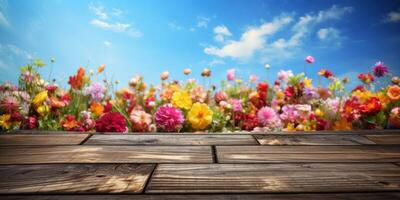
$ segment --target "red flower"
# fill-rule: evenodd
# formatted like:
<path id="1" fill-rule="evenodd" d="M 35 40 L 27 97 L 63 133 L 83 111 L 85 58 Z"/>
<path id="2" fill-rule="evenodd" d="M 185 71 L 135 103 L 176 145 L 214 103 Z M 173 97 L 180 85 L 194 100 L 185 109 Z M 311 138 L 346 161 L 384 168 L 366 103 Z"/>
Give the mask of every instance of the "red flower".
<path id="1" fill-rule="evenodd" d="M 284 92 L 285 96 L 289 98 L 293 97 L 295 93 L 295 90 L 293 86 L 290 86 L 286 88 Z"/>
<path id="2" fill-rule="evenodd" d="M 374 115 L 378 113 L 382 108 L 382 105 L 379 99 L 375 97 L 371 97 L 370 99 L 361 105 L 360 106 L 360 111 L 362 114 L 369 115 Z"/>
<path id="3" fill-rule="evenodd" d="M 348 121 L 352 121 L 357 119 L 360 117 L 360 113 L 359 108 L 360 110 L 360 104 L 357 99 L 358 98 L 353 98 L 345 101 L 343 108 L 342 114 L 341 114 L 343 118 L 344 118 Z"/>
<path id="4" fill-rule="evenodd" d="M 104 113 L 106 113 L 111 111 L 113 107 L 113 105 L 108 101 L 105 106 L 104 109 Z"/>
<path id="5" fill-rule="evenodd" d="M 38 126 L 38 122 L 36 118 L 37 117 L 31 116 L 27 118 L 23 123 L 22 128 L 25 129 L 31 130 L 32 129 L 36 128 Z"/>
<path id="6" fill-rule="evenodd" d="M 333 73 L 331 71 L 324 69 L 320 70 L 318 73 L 319 75 L 324 77 L 327 78 L 333 77 Z"/>
<path id="7" fill-rule="evenodd" d="M 264 82 L 260 82 L 259 84 L 258 82 L 257 88 L 258 92 L 267 92 L 268 88 L 268 84 Z"/>
<path id="8" fill-rule="evenodd" d="M 354 92 L 358 90 L 361 92 L 364 92 L 365 91 L 365 87 L 361 85 L 357 86 L 351 91 Z"/>
<path id="9" fill-rule="evenodd" d="M 81 129 L 81 123 L 78 121 L 76 119 L 74 115 L 66 115 L 66 116 L 61 122 L 63 128 L 68 131 L 76 131 Z"/>
<path id="10" fill-rule="evenodd" d="M 251 131 L 256 127 L 258 126 L 258 120 L 256 116 L 251 114 L 246 114 L 244 117 L 242 127 L 241 127 L 242 129 L 247 131 Z"/>
<path id="11" fill-rule="evenodd" d="M 328 122 L 326 120 L 319 118 L 317 118 L 316 122 L 317 120 L 316 126 L 316 130 L 320 131 L 321 130 L 325 130 L 327 128 Z"/>
<path id="12" fill-rule="evenodd" d="M 358 77 L 363 83 L 368 84 L 374 81 L 375 80 L 374 76 L 370 73 L 366 74 L 362 74 L 362 73 L 358 75 Z"/>
<path id="13" fill-rule="evenodd" d="M 97 121 L 96 119 L 96 123 L 95 127 L 97 132 L 126 132 L 127 130 L 125 118 L 119 113 L 117 112 L 110 112 L 103 114 Z"/>
<path id="14" fill-rule="evenodd" d="M 48 85 L 46 88 L 48 92 L 53 93 L 51 92 L 55 92 L 58 87 L 54 85 Z"/>

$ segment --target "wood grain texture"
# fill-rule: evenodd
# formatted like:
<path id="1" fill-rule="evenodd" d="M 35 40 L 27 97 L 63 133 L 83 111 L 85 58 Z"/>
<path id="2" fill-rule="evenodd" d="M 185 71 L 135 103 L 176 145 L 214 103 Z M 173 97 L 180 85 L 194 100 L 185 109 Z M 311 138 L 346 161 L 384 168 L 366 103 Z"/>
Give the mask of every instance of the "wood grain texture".
<path id="1" fill-rule="evenodd" d="M 372 144 L 376 144 L 362 136 L 358 135 L 343 135 L 345 134 L 337 135 L 328 135 L 298 134 L 294 133 L 291 135 L 253 135 L 258 140 L 261 145 L 353 145 Z"/>
<path id="2" fill-rule="evenodd" d="M 183 164 L 179 165 L 167 164 L 160 164 L 156 169 L 145 192 L 148 193 L 252 193 L 256 192 L 275 193 L 285 193 L 292 192 L 296 193 L 309 192 L 335 192 L 388 191 L 396 191 L 400 190 L 400 168 L 390 163 L 385 164 L 381 163 L 377 164 L 328 164 L 315 163 L 311 164 L 208 164 Z"/>
<path id="3" fill-rule="evenodd" d="M 366 135 L 367 138 L 378 144 L 382 144 L 384 145 L 388 144 L 393 145 L 400 145 L 400 135 L 386 135 L 379 134 L 381 135 Z"/>
<path id="4" fill-rule="evenodd" d="M 85 144 L 96 145 L 135 145 L 254 145 L 258 145 L 257 141 L 250 135 L 210 135 L 206 134 L 200 135 L 169 135 L 164 135 L 95 135 L 90 138 Z"/>
<path id="5" fill-rule="evenodd" d="M 274 163 L 297 162 L 400 162 L 400 146 L 217 146 L 216 149 L 219 163 Z"/>
<path id="6" fill-rule="evenodd" d="M 78 146 L 14 146 L 7 146 L 0 147 L 0 164 L 36 164 L 59 163 L 212 163 L 211 147 L 207 146 L 84 146 L 80 145 Z"/>
<path id="7" fill-rule="evenodd" d="M 77 145 L 84 141 L 89 135 L 90 134 L 62 134 L 44 135 L 22 134 L 7 134 L 3 135 L 0 135 L 0 145 Z"/>
<path id="8" fill-rule="evenodd" d="M 21 200 L 25 199 L 34 200 L 74 200 L 78 199 L 93 200 L 123 200 L 127 199 L 144 200 L 214 200 L 308 200 L 312 199 L 335 200 L 341 199 L 352 200 L 396 200 L 400 199 L 400 193 L 394 192 L 382 192 L 374 193 L 368 192 L 370 193 L 346 193 L 324 194 L 322 193 L 318 194 L 314 193 L 306 194 L 227 194 L 223 195 L 219 194 L 205 194 L 189 195 L 191 194 L 184 195 L 180 194 L 170 195 L 142 195 L 138 194 L 132 195 L 42 195 L 6 196 L 0 197 L 4 200 Z"/>
<path id="9" fill-rule="evenodd" d="M 0 193 L 5 194 L 20 193 L 138 193 L 142 192 L 146 182 L 155 166 L 154 164 L 65 164 L 54 164 L 52 165 L 4 165 L 0 166 L 0 176 L 2 180 L 0 183 Z"/>

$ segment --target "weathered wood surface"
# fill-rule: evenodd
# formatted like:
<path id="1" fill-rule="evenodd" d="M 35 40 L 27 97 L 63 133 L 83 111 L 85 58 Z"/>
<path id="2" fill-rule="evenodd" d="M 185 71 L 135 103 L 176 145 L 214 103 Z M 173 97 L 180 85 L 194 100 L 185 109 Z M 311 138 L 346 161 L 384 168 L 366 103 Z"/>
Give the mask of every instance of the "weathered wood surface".
<path id="1" fill-rule="evenodd" d="M 370 140 L 369 140 L 363 136 L 351 134 L 347 135 L 341 134 L 334 135 L 318 134 L 312 135 L 314 134 L 297 134 L 295 133 L 291 135 L 253 135 L 258 141 L 261 145 L 355 145 L 372 144 L 376 143 Z"/>
<path id="2" fill-rule="evenodd" d="M 187 135 L 148 135 L 142 134 L 144 135 L 95 135 L 90 138 L 85 144 L 96 145 L 180 145 L 242 145 L 258 145 L 257 141 L 250 135 L 211 135 L 207 134 Z"/>
<path id="3" fill-rule="evenodd" d="M 400 191 L 400 168 L 392 164 L 313 164 L 216 164 L 189 164 L 183 165 L 161 164 L 155 170 L 146 191 L 148 193 L 241 193 L 264 192 L 270 193 L 301 192 L 334 192 L 379 191 Z"/>
<path id="4" fill-rule="evenodd" d="M 400 162 L 400 146 L 216 146 L 218 161 L 221 163 L 263 163 L 306 162 Z"/>
<path id="5" fill-rule="evenodd" d="M 391 135 L 382 134 L 378 135 L 366 135 L 367 138 L 372 141 L 378 144 L 385 144 L 396 145 L 400 145 L 400 135 Z"/>
<path id="6" fill-rule="evenodd" d="M 34 131 L 0 134 L 0 195 L 0 199 L 124 199 L 128 198 L 141 199 L 298 199 L 400 199 L 400 130 L 376 130 L 370 131 L 290 133 L 245 133 L 203 134 L 191 133 L 113 134 L 93 133 L 87 134 L 79 133 L 41 132 L 39 136 Z M 10 194 L 26 194 L 23 196 L 3 196 Z M 53 196 L 31 196 L 35 194 L 55 195 Z"/>
<path id="7" fill-rule="evenodd" d="M 180 194 L 170 195 L 153 195 L 149 194 L 145 195 L 79 195 L 40 195 L 8 196 L 2 196 L 1 198 L 4 200 L 19 200 L 23 199 L 36 200 L 74 200 L 78 199 L 93 200 L 123 200 L 127 199 L 144 200 L 308 200 L 312 199 L 335 200 L 341 199 L 352 200 L 396 200 L 400 199 L 400 193 L 396 192 L 383 192 L 375 193 L 369 192 L 367 193 L 343 193 L 325 194 L 321 193 L 315 194 L 255 194 L 218 194 L 198 195 L 200 194 L 192 195 L 189 194 L 185 195 Z"/>
<path id="8" fill-rule="evenodd" d="M 89 135 L 90 134 L 52 134 L 51 136 L 47 135 L 43 135 L 23 134 L 5 134 L 1 135 L 0 136 L 0 145 L 75 145 L 79 144 L 85 140 Z"/>
<path id="9" fill-rule="evenodd" d="M 81 145 L 77 146 L 19 146 L 21 147 L 6 146 L 0 147 L 0 164 L 29 164 L 64 163 L 211 163 L 212 161 L 211 148 L 207 146 L 128 146 L 86 146 Z"/>
<path id="10" fill-rule="evenodd" d="M 51 165 L 4 165 L 0 166 L 0 176 L 2 180 L 0 183 L 0 193 L 5 194 L 20 193 L 139 193 L 143 191 L 146 182 L 155 166 L 154 164 L 81 164 L 77 165 L 59 164 Z"/>

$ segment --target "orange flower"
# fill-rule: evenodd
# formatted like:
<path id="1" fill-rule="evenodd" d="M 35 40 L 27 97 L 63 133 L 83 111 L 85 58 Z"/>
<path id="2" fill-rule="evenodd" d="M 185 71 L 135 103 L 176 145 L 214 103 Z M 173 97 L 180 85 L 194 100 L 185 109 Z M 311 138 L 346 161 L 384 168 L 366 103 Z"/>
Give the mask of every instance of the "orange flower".
<path id="1" fill-rule="evenodd" d="M 396 101 L 400 100 L 400 87 L 396 85 L 392 85 L 394 86 L 390 86 L 387 92 L 387 96 L 393 101 Z"/>
<path id="2" fill-rule="evenodd" d="M 69 78 L 69 82 L 68 82 L 74 90 L 75 89 L 81 89 L 83 87 L 84 83 L 85 69 L 81 67 L 80 67 L 78 71 L 76 76 L 70 76 Z"/>
<path id="3" fill-rule="evenodd" d="M 347 120 L 343 118 L 340 120 L 335 122 L 333 129 L 335 130 L 339 130 L 344 131 L 351 130 L 353 129 L 352 124 L 347 121 Z"/>
<path id="4" fill-rule="evenodd" d="M 90 110 L 93 111 L 91 112 L 97 116 L 101 116 L 103 114 L 104 110 L 104 108 L 100 103 L 96 102 L 92 102 L 90 106 Z"/>
<path id="5" fill-rule="evenodd" d="M 52 108 L 56 108 L 56 109 L 64 107 L 66 104 L 64 101 L 60 100 L 59 99 L 55 97 L 51 97 L 50 100 L 50 105 Z"/>
<path id="6" fill-rule="evenodd" d="M 103 72 L 105 68 L 105 64 L 100 65 L 97 69 L 97 73 L 102 73 Z"/>

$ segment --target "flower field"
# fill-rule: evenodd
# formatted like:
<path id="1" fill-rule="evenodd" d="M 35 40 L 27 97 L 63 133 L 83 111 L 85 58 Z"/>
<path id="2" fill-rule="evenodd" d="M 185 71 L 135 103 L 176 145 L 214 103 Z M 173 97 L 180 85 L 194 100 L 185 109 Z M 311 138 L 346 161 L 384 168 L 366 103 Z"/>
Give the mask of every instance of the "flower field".
<path id="1" fill-rule="evenodd" d="M 38 59 L 21 68 L 21 73 L 17 86 L 5 81 L 0 87 L 0 129 L 4 131 L 19 129 L 57 130 L 91 132 L 223 132 L 246 131 L 252 132 L 277 131 L 313 131 L 332 130 L 391 129 L 400 128 L 400 78 L 390 73 L 389 68 L 379 61 L 367 71 L 359 74 L 357 78 L 364 84 L 351 88 L 346 87 L 350 78 L 354 79 L 357 77 L 338 77 L 328 69 L 320 69 L 318 81 L 313 81 L 303 73 L 295 74 L 291 71 L 279 71 L 274 82 L 260 80 L 253 74 L 246 80 L 238 79 L 235 69 L 228 70 L 225 79 L 218 85 L 212 85 L 209 80 L 213 72 L 205 68 L 201 74 L 203 80 L 188 79 L 183 81 L 172 80 L 167 71 L 161 73 L 161 84 L 154 86 L 146 84 L 143 76 L 134 76 L 129 82 L 127 87 L 119 90 L 115 89 L 118 83 L 107 80 L 98 81 L 105 69 L 105 65 L 98 66 L 97 71 L 87 71 L 82 67 L 73 75 L 69 76 L 69 88 L 61 88 L 50 78 L 46 81 L 38 72 L 38 68 L 47 67 L 44 62 Z M 315 61 L 311 55 L 304 60 L 310 65 Z M 184 69 L 183 73 L 189 77 L 192 69 Z M 324 78 L 330 83 L 324 86 L 320 83 Z M 267 74 L 270 65 L 265 65 Z"/>

